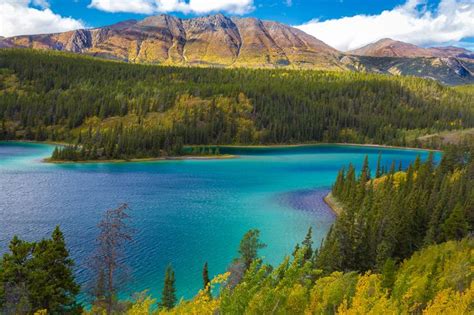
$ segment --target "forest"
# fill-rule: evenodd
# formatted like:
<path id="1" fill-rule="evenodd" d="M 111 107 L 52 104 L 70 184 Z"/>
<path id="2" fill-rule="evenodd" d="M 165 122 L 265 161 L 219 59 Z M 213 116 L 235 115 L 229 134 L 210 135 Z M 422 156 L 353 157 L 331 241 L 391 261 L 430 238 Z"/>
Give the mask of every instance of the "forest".
<path id="1" fill-rule="evenodd" d="M 287 314 L 471 314 L 474 310 L 474 241 L 472 237 L 474 220 L 474 143 L 467 142 L 446 148 L 440 163 L 434 163 L 432 155 L 424 161 L 418 159 L 405 169 L 400 169 L 394 164 L 389 168 L 379 165 L 371 171 L 367 159 L 358 173 L 351 164 L 340 171 L 332 189 L 332 198 L 342 205 L 343 211 L 338 217 L 321 245 L 313 243 L 312 228 L 308 229 L 306 236 L 278 266 L 270 266 L 259 257 L 259 251 L 267 245 L 260 241 L 260 230 L 250 230 L 243 237 L 227 271 L 211 279 L 207 264 L 203 266 L 201 289 L 192 300 L 177 300 L 174 268 L 170 264 L 165 271 L 163 290 L 159 300 L 144 291 L 127 300 L 118 299 L 120 270 L 124 262 L 123 250 L 131 240 L 127 204 L 106 211 L 100 223 L 95 252 L 91 254 L 91 276 L 90 305 L 81 305 L 76 298 L 79 291 L 72 272 L 73 264 L 60 229 L 56 228 L 50 238 L 35 242 L 26 242 L 15 236 L 0 262 L 0 310 L 8 314 Z"/>
<path id="2" fill-rule="evenodd" d="M 461 130 L 474 127 L 474 96 L 471 87 L 450 88 L 433 81 L 413 77 L 391 76 L 352 72 L 245 69 L 193 68 L 128 64 L 57 52 L 8 49 L 1 49 L 0 54 L 0 140 L 29 140 L 59 142 L 69 145 L 55 151 L 54 160 L 84 160 L 144 158 L 184 154 L 183 146 L 238 144 L 280 144 L 326 142 L 368 143 L 408 146 L 433 145 L 419 142 L 418 137 L 443 131 Z"/>
<path id="3" fill-rule="evenodd" d="M 446 148 L 440 163 L 435 166 L 432 153 L 424 163 L 419 158 L 405 170 L 397 169 L 394 163 L 387 171 L 380 166 L 380 157 L 377 169 L 371 172 L 366 158 L 359 175 L 352 165 L 340 171 L 332 190 L 332 195 L 342 206 L 344 210 L 328 234 L 318 254 L 316 266 L 328 272 L 342 270 L 355 270 L 364 272 L 368 270 L 382 270 L 386 263 L 400 262 L 409 257 L 416 251 L 425 246 L 454 239 L 458 240 L 470 234 L 474 225 L 474 165 L 472 144 Z"/>

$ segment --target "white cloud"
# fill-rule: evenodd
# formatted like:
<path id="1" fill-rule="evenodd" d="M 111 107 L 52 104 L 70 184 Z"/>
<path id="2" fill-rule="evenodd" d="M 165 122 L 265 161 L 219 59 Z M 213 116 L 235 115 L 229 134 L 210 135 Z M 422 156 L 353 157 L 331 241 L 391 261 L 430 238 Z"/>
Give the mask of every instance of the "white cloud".
<path id="1" fill-rule="evenodd" d="M 377 15 L 359 15 L 323 21 L 313 20 L 296 27 L 336 48 L 343 51 L 355 49 L 383 38 L 390 38 L 423 46 L 430 45 L 437 45 L 449 42 L 458 42 L 465 38 L 474 37 L 474 0 L 442 0 L 434 10 L 428 10 L 426 1 L 418 0 L 408 0 L 405 4 L 382 12 Z"/>
<path id="2" fill-rule="evenodd" d="M 49 9 L 49 2 L 45 0 L 0 0 L 0 35 L 5 37 L 28 34 L 35 34 L 61 32 L 85 27 L 82 22 L 73 18 L 63 17 L 55 13 Z M 41 8 L 39 9 L 31 7 L 31 4 Z"/>
<path id="3" fill-rule="evenodd" d="M 254 10 L 253 0 L 175 0 L 91 0 L 89 7 L 108 12 L 125 12 L 146 14 L 163 13 L 176 12 L 202 14 L 219 11 L 241 15 L 250 12 Z"/>
<path id="4" fill-rule="evenodd" d="M 45 8 L 49 8 L 50 6 L 50 5 L 48 1 L 49 0 L 33 0 L 32 3 L 33 5 L 38 6 L 44 9 Z"/>

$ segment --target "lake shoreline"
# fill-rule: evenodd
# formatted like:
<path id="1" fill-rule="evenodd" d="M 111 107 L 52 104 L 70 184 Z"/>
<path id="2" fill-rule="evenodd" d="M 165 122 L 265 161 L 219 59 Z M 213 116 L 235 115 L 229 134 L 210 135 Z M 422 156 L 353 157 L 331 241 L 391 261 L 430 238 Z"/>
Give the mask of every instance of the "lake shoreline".
<path id="1" fill-rule="evenodd" d="M 43 159 L 42 162 L 46 163 L 59 164 L 79 164 L 110 163 L 130 163 L 145 162 L 168 161 L 191 160 L 220 160 L 233 159 L 238 157 L 234 155 L 229 155 L 220 155 L 198 156 L 174 156 L 166 157 L 144 158 L 120 159 L 91 160 L 76 161 L 56 160 L 52 160 L 48 158 Z"/>
<path id="2" fill-rule="evenodd" d="M 336 216 L 340 216 L 341 215 L 343 211 L 343 207 L 342 206 L 336 199 L 332 194 L 332 192 L 329 192 L 323 199 L 326 204 L 336 215 Z"/>
<path id="3" fill-rule="evenodd" d="M 425 148 L 409 147 L 397 146 L 378 144 L 369 144 L 347 143 L 339 143 L 341 142 L 335 143 L 317 142 L 315 143 L 288 144 L 279 144 L 257 145 L 215 145 L 221 148 L 240 148 L 244 149 L 249 148 L 261 149 L 280 148 L 292 148 L 305 147 L 320 146 L 329 145 L 348 146 L 361 147 L 378 148 L 389 149 L 412 150 L 425 151 L 442 152 L 442 150 L 436 149 Z"/>
<path id="4" fill-rule="evenodd" d="M 435 152 L 442 152 L 441 150 L 424 148 L 407 147 L 373 144 L 341 143 L 328 143 L 316 142 L 314 143 L 286 144 L 251 145 L 210 145 L 186 146 L 187 147 L 213 147 L 243 149 L 277 149 L 294 148 L 309 147 L 329 145 L 345 146 L 360 147 L 388 149 L 424 151 Z M 194 156 L 176 156 L 158 157 L 142 158 L 120 159 L 91 160 L 77 161 L 70 161 L 52 160 L 48 157 L 43 159 L 42 162 L 56 164 L 72 164 L 95 163 L 123 163 L 169 161 L 190 160 L 219 160 L 234 159 L 239 157 L 239 155 L 229 154 L 222 154 L 224 155 Z M 23 140 L 1 140 L 0 142 L 8 142 L 46 144 L 60 146 L 66 146 L 71 144 L 64 142 L 45 141 Z"/>

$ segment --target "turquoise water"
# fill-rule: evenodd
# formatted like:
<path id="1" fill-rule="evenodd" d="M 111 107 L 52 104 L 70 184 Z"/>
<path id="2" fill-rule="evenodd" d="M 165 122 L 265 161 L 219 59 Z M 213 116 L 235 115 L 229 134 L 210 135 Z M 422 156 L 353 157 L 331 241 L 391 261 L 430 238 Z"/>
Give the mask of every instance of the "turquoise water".
<path id="1" fill-rule="evenodd" d="M 86 262 L 92 250 L 97 231 L 96 226 L 104 210 L 125 202 L 130 204 L 131 224 L 135 230 L 134 241 L 128 248 L 126 260 L 131 274 L 128 286 L 123 289 L 122 296 L 147 289 L 158 298 L 166 265 L 172 263 L 175 269 L 178 295 L 189 299 L 200 289 L 202 266 L 207 260 L 211 274 L 223 273 L 237 254 L 237 248 L 242 235 L 251 228 L 260 228 L 263 241 L 269 245 L 261 253 L 267 263 L 276 264 L 303 239 L 309 226 L 313 227 L 315 244 L 319 244 L 336 217 L 322 201 L 322 197 L 327 193 L 341 166 L 352 163 L 360 167 L 365 155 L 369 155 L 371 165 L 374 169 L 378 153 L 382 151 L 383 163 L 388 167 L 393 160 L 405 166 L 419 154 L 425 159 L 428 153 L 424 151 L 329 145 L 276 149 L 226 149 L 231 153 L 238 153 L 240 158 L 224 160 L 191 160 L 132 163 L 68 164 L 58 165 L 42 163 L 41 159 L 49 155 L 54 147 L 49 145 L 26 143 L 0 143 L 0 253 L 7 251 L 8 241 L 16 234 L 27 240 L 36 240 L 49 235 L 58 223 L 65 234 L 71 253 L 77 264 L 76 269 L 77 279 L 84 285 L 87 278 Z"/>

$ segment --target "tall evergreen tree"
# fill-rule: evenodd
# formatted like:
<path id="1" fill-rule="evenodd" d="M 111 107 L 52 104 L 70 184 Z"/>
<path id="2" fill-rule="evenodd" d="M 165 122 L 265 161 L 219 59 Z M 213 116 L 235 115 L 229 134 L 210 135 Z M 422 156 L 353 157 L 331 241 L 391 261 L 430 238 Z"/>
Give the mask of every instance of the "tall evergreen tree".
<path id="1" fill-rule="evenodd" d="M 454 208 L 450 215 L 445 221 L 442 226 L 443 235 L 445 240 L 455 239 L 459 240 L 466 236 L 469 230 L 469 225 L 467 221 L 466 217 L 464 213 L 464 209 L 459 202 Z"/>
<path id="2" fill-rule="evenodd" d="M 2 314 L 26 314 L 46 308 L 51 314 L 82 314 L 82 308 L 76 301 L 76 296 L 79 292 L 79 286 L 75 281 L 72 270 L 73 262 L 69 257 L 62 232 L 57 226 L 50 239 L 46 239 L 33 243 L 24 242 L 15 236 L 12 240 L 9 247 L 10 251 L 3 256 L 0 266 L 0 309 Z"/>
<path id="3" fill-rule="evenodd" d="M 313 254 L 312 243 L 313 245 L 312 234 L 312 227 L 310 226 L 305 237 L 305 238 L 302 243 L 304 250 L 305 250 L 304 257 L 305 260 L 310 260 Z"/>
<path id="4" fill-rule="evenodd" d="M 210 281 L 208 268 L 208 264 L 206 261 L 203 267 L 203 271 L 202 275 L 203 279 L 203 289 L 206 290 L 210 290 Z"/>
<path id="5" fill-rule="evenodd" d="M 240 243 L 239 249 L 240 259 L 244 264 L 246 269 L 248 269 L 252 263 L 258 256 L 258 251 L 261 249 L 266 247 L 266 245 L 260 241 L 260 231 L 256 229 L 252 229 L 247 232 L 242 239 Z"/>
<path id="6" fill-rule="evenodd" d="M 80 287 L 75 281 L 73 274 L 72 268 L 74 264 L 66 247 L 64 236 L 57 225 L 53 232 L 51 239 L 41 241 L 35 244 L 32 254 L 31 266 L 30 267 L 32 271 L 31 276 L 30 294 L 32 304 L 39 309 L 46 309 L 53 314 L 57 313 L 78 314 L 82 314 L 82 309 L 76 302 L 76 296 L 79 292 Z"/>
<path id="7" fill-rule="evenodd" d="M 160 303 L 160 307 L 164 309 L 168 309 L 168 310 L 174 307 L 176 303 L 175 277 L 175 274 L 171 265 L 171 264 L 167 266 L 165 273 L 164 286 L 163 286 L 161 302 Z"/>
<path id="8" fill-rule="evenodd" d="M 204 264 L 204 266 L 202 269 L 202 283 L 203 289 L 207 291 L 209 294 L 210 296 L 211 292 L 211 288 L 210 283 L 211 285 L 211 280 L 209 277 L 209 268 L 208 270 L 207 260 Z"/>
<path id="9" fill-rule="evenodd" d="M 381 162 L 381 160 L 382 156 L 380 152 L 378 155 L 376 170 L 376 172 L 375 177 L 378 178 L 382 175 Z"/>

